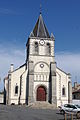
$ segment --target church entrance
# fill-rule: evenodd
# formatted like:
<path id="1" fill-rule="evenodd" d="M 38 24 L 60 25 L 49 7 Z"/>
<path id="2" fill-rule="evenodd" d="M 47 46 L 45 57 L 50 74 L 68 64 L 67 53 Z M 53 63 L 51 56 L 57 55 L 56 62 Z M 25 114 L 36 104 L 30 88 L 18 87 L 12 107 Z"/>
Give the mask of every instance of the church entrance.
<path id="1" fill-rule="evenodd" d="M 39 86 L 37 90 L 37 101 L 46 101 L 46 90 L 43 86 Z"/>

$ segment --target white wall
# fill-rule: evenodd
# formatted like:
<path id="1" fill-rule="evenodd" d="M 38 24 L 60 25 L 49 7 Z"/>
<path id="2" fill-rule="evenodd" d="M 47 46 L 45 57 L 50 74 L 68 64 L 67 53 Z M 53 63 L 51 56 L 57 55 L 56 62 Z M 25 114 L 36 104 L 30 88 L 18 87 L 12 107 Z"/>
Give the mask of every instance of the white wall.
<path id="1" fill-rule="evenodd" d="M 62 106 L 60 105 L 64 104 L 68 103 L 68 82 L 71 80 L 69 79 L 67 74 L 61 70 L 57 68 L 56 70 L 57 74 L 57 82 L 56 80 L 57 84 L 57 106 Z M 65 87 L 65 96 L 62 95 L 62 88 Z"/>
<path id="2" fill-rule="evenodd" d="M 11 73 L 11 103 L 19 104 L 18 103 L 20 91 L 20 76 L 25 72 L 26 66 L 24 66 L 20 68 Z M 15 86 L 18 85 L 18 94 L 15 94 Z M 24 80 L 25 82 L 25 79 Z"/>
<path id="3" fill-rule="evenodd" d="M 22 77 L 22 81 L 21 92 L 20 103 L 23 104 L 27 101 L 25 101 L 26 99 L 26 83 L 28 71 L 27 69 L 23 74 Z"/>
<path id="4" fill-rule="evenodd" d="M 0 104 L 3 104 L 4 102 L 4 94 L 0 94 Z"/>

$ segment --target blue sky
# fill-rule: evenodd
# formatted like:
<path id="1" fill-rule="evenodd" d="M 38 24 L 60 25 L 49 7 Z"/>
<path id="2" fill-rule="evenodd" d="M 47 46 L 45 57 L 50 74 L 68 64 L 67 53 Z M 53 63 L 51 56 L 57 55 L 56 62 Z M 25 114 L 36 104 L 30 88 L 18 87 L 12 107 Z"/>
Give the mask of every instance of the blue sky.
<path id="1" fill-rule="evenodd" d="M 50 34 L 53 33 L 55 37 L 55 54 L 58 67 L 59 67 L 65 71 L 68 72 L 70 72 L 72 76 L 72 81 L 73 83 L 76 79 L 79 83 L 80 75 L 79 76 L 80 72 L 80 0 L 33 0 L 0 0 L 0 76 L 2 81 L 1 82 L 0 89 L 4 88 L 3 87 L 3 79 L 6 75 L 11 63 L 14 63 L 15 68 L 24 63 L 25 62 L 26 54 L 26 43 L 29 35 L 31 31 L 32 31 L 39 16 L 40 6 L 41 3 L 42 5 L 42 15 L 45 23 L 47 27 Z"/>

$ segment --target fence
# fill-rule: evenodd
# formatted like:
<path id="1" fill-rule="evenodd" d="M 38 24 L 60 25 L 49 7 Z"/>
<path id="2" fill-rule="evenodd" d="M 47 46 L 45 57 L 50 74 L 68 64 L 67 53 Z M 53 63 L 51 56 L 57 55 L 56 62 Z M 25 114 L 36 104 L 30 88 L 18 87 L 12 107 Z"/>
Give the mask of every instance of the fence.
<path id="1" fill-rule="evenodd" d="M 64 120 L 76 120 L 80 120 L 80 117 L 79 119 L 77 118 L 78 116 L 74 113 L 66 112 L 64 115 Z"/>

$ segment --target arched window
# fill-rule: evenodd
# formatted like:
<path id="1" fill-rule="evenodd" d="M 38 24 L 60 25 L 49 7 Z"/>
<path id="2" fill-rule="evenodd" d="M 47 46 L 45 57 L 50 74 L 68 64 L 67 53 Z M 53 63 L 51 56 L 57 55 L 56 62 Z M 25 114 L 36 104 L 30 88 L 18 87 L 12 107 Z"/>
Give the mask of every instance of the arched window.
<path id="1" fill-rule="evenodd" d="M 16 84 L 15 89 L 15 94 L 18 94 L 18 86 Z"/>
<path id="2" fill-rule="evenodd" d="M 35 47 L 34 45 L 35 49 L 35 53 L 37 54 L 39 50 L 38 46 L 38 42 L 35 42 Z"/>
<path id="3" fill-rule="evenodd" d="M 47 54 L 50 55 L 51 53 L 51 48 L 50 43 L 47 43 Z"/>
<path id="4" fill-rule="evenodd" d="M 62 90 L 62 95 L 65 96 L 65 87 L 63 87 Z"/>

